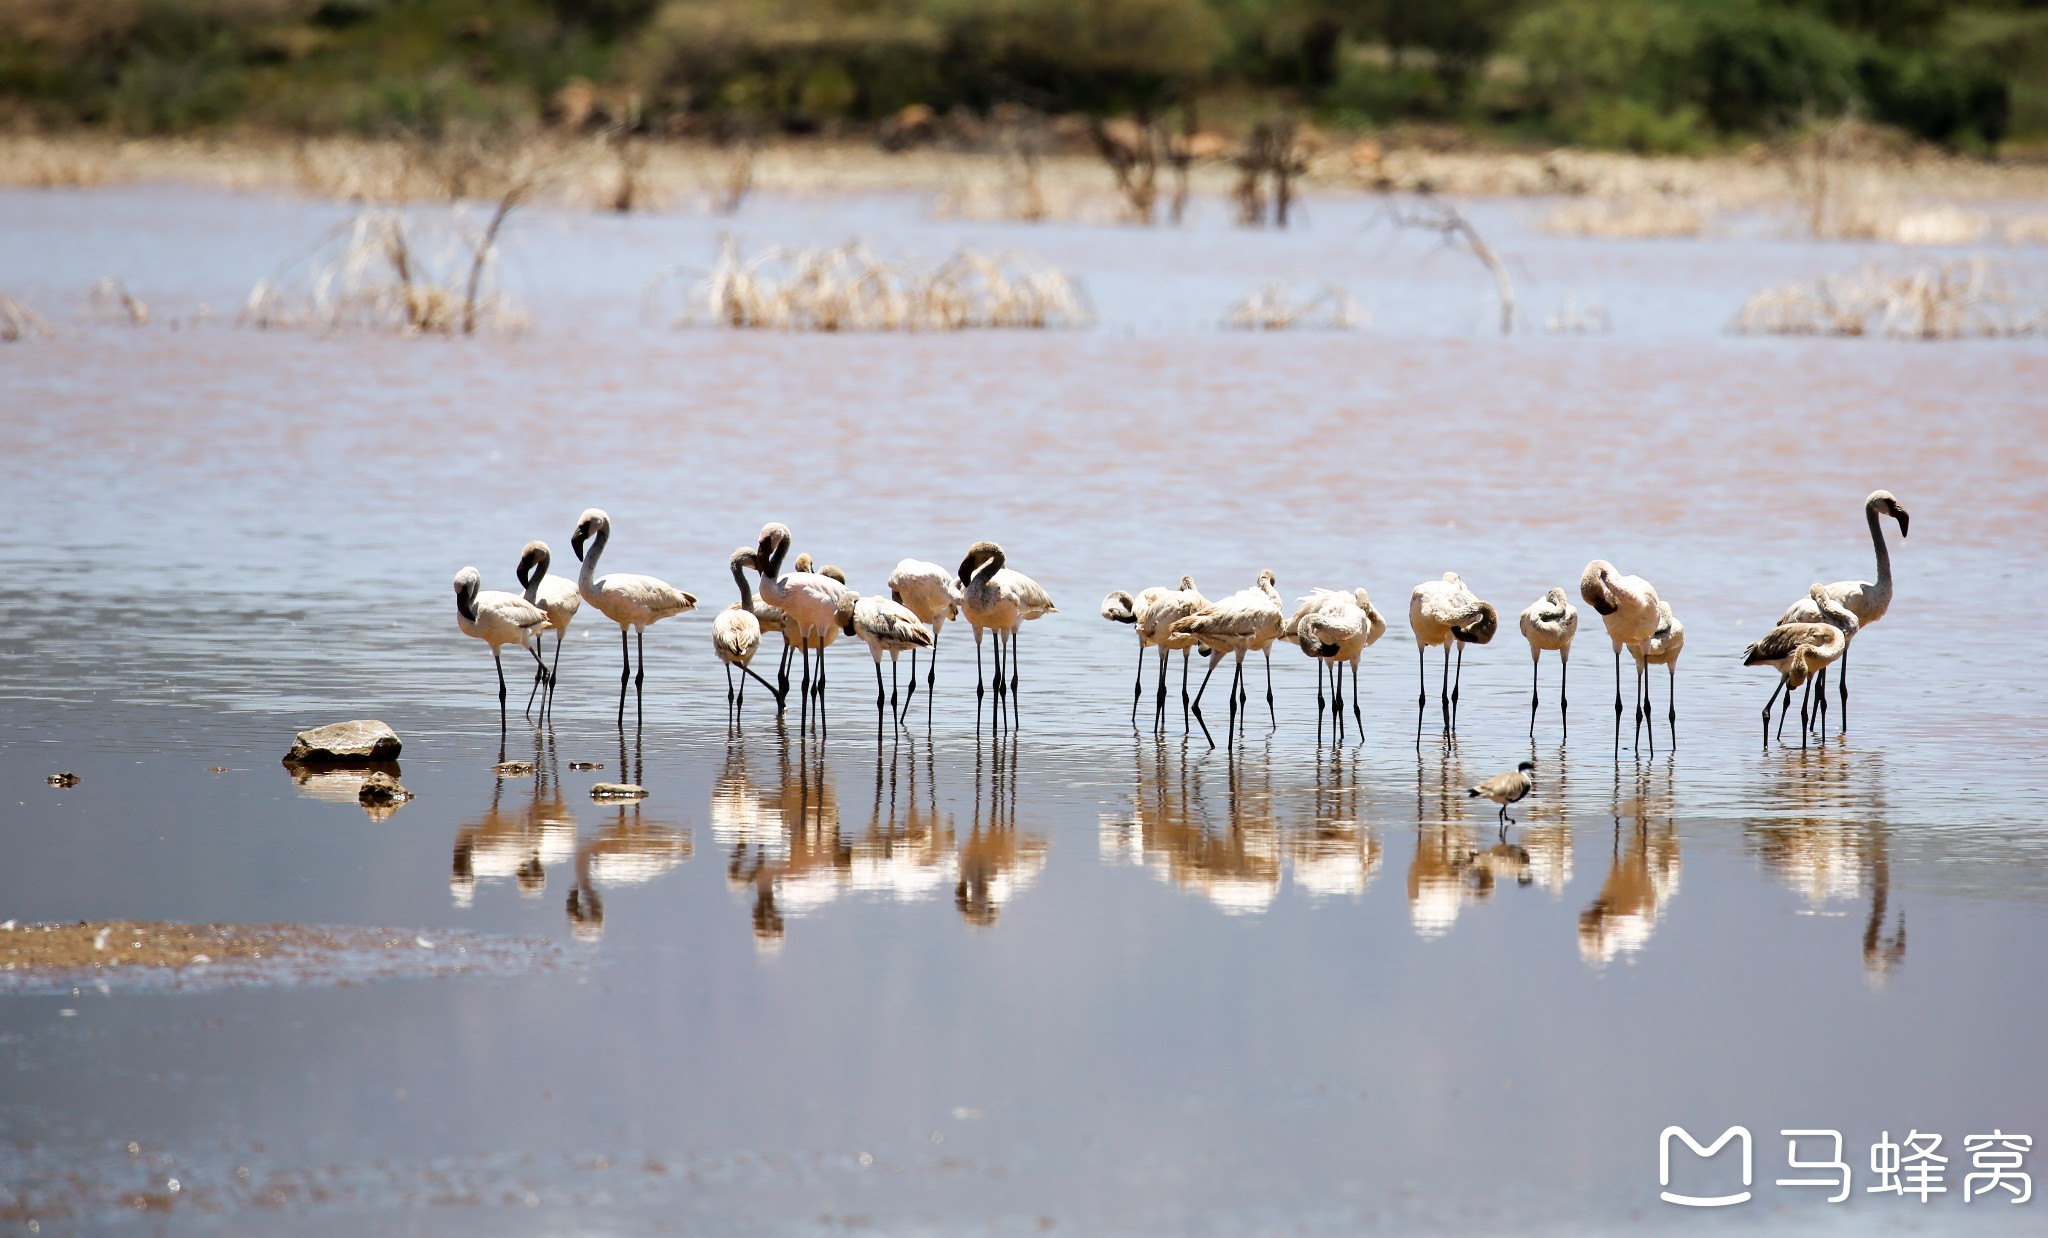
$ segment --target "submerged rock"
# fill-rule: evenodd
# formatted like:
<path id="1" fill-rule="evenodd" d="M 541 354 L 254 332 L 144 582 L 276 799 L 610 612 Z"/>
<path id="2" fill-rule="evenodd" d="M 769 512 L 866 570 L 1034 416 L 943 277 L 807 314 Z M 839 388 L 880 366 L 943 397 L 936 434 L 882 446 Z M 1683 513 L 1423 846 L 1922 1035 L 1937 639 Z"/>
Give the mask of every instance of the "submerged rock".
<path id="1" fill-rule="evenodd" d="M 494 772 L 502 777 L 532 775 L 535 771 L 535 766 L 532 762 L 520 760 L 506 760 L 495 764 L 492 768 Z"/>
<path id="2" fill-rule="evenodd" d="M 353 720 L 300 732 L 283 760 L 288 763 L 311 764 L 360 764 L 393 760 L 401 753 L 402 741 L 388 725 L 379 720 Z"/>
<path id="3" fill-rule="evenodd" d="M 74 772 L 66 771 L 61 773 L 48 776 L 45 781 L 49 786 L 64 788 L 76 786 L 81 781 Z"/>
<path id="4" fill-rule="evenodd" d="M 413 798 L 414 794 L 399 784 L 393 776 L 380 771 L 369 774 L 362 783 L 357 794 L 358 801 L 374 819 L 382 820 L 387 817 L 399 806 Z"/>
<path id="5" fill-rule="evenodd" d="M 591 798 L 595 800 L 610 799 L 633 799 L 644 798 L 648 793 L 644 787 L 634 784 L 606 783 L 598 783 L 593 785 L 590 792 Z"/>

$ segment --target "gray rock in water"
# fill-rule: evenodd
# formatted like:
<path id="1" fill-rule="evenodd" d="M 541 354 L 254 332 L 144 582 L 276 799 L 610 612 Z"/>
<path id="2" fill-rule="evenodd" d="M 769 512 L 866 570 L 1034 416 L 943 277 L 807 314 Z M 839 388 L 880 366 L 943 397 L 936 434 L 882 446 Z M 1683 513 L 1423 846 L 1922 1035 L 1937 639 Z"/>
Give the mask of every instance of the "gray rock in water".
<path id="1" fill-rule="evenodd" d="M 393 730 L 381 720 L 355 720 L 321 727 L 299 733 L 293 746 L 283 759 L 287 763 L 328 764 L 360 764 L 392 760 L 400 754 L 402 742 Z"/>
<path id="2" fill-rule="evenodd" d="M 601 783 L 592 786 L 590 793 L 592 800 L 615 799 L 636 799 L 643 798 L 648 794 L 644 787 L 634 784 Z"/>

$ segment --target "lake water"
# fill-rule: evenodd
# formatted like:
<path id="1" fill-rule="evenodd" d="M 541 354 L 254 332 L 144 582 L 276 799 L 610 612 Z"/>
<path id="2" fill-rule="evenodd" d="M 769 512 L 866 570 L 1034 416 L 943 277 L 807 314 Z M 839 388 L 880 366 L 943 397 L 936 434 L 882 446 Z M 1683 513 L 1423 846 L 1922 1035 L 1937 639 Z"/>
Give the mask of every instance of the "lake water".
<path id="1" fill-rule="evenodd" d="M 0 1225 L 46 1232 L 1499 1233 L 1722 1229 L 2037 1233 L 2048 1201 L 1962 1200 L 1971 1134 L 2047 1136 L 2048 740 L 2037 683 L 2048 594 L 2048 344 L 1741 339 L 1726 327 L 1761 284 L 1937 253 L 1784 241 L 1758 220 L 1719 240 L 1619 242 L 1544 237 L 1541 202 L 1474 207 L 1536 323 L 1570 296 L 1606 306 L 1611 334 L 1497 338 L 1485 273 L 1353 200 L 1312 200 L 1304 229 L 1244 234 L 1212 206 L 1184 230 L 937 223 L 917 198 L 752 200 L 738 218 L 515 215 L 504 258 L 535 323 L 524 336 L 447 341 L 164 325 L 241 297 L 348 212 L 335 204 L 146 187 L 0 195 L 0 286 L 56 322 L 54 338 L 0 347 L 0 917 L 396 926 L 556 940 L 567 961 L 527 975 L 185 992 L 72 991 L 0 995 Z M 1023 635 L 1021 725 L 1000 734 L 976 715 L 966 627 L 946 630 L 931 724 L 879 735 L 865 650 L 834 647 L 826 736 L 776 726 L 758 693 L 732 732 L 706 628 L 731 593 L 724 557 L 772 519 L 870 593 L 905 555 L 949 564 L 989 537 L 1061 607 Z M 813 337 L 669 329 L 644 311 L 647 282 L 670 263 L 709 264 L 722 228 L 751 248 L 864 240 L 881 253 L 940 259 L 958 245 L 1032 251 L 1085 280 L 1101 321 L 1088 331 Z M 1362 731 L 1318 738 L 1310 663 L 1275 649 L 1276 728 L 1260 699 L 1237 745 L 1129 725 L 1133 634 L 1095 615 L 1103 593 L 1195 577 L 1216 598 L 1268 568 L 1290 602 L 1313 586 L 1370 587 L 1390 631 L 1364 658 Z M 615 727 L 617 641 L 588 606 L 571 629 L 554 723 L 499 726 L 489 659 L 454 627 L 448 580 L 466 563 L 502 589 L 527 538 L 550 540 L 564 574 L 576 515 L 595 504 L 616 521 L 606 568 L 655 573 L 700 595 L 699 611 L 650 630 L 643 721 Z M 1565 743 L 1551 659 L 1531 740 L 1528 657 L 1512 616 L 1597 556 L 1652 580 L 1686 623 L 1675 748 L 1614 744 L 1612 658 L 1591 610 L 1582 615 Z M 1854 646 L 1848 733 L 1805 748 L 1760 742 L 1757 712 L 1774 679 L 1739 656 L 1810 583 L 1872 575 L 1862 496 L 1883 486 L 1912 511 L 1891 613 Z M 1503 612 L 1501 636 L 1467 653 L 1457 739 L 1415 719 L 1408 589 L 1452 569 Z M 356 716 L 394 725 L 413 802 L 375 821 L 341 782 L 299 784 L 277 761 L 297 729 Z M 1704 1141 L 1738 1123 L 1755 1134 L 1754 1199 L 1719 1211 L 1660 1202 L 1658 1133 L 1676 1123 Z M 1368 332 L 1243 335 L 1215 328 L 1228 304 L 1271 277 L 1342 283 L 1374 316 Z M 1939 1132 L 1948 1191 L 1930 1201 L 1872 1192 L 1871 1144 Z M 1840 1131 L 1854 1198 L 1788 1185 L 1785 1128 Z M 1506 841 L 1462 787 L 1527 758 L 1539 783 Z M 86 287 L 113 274 L 155 309 L 146 329 L 77 320 Z M 1671 1190 L 1718 1193 L 1736 1172 L 1730 1154 L 1675 1166 Z M 593 804 L 588 785 L 631 776 L 650 789 L 641 805 Z M 1995 251 L 2022 288 L 2048 277 L 2040 247 Z M 497 778 L 504 757 L 536 761 L 536 776 Z"/>

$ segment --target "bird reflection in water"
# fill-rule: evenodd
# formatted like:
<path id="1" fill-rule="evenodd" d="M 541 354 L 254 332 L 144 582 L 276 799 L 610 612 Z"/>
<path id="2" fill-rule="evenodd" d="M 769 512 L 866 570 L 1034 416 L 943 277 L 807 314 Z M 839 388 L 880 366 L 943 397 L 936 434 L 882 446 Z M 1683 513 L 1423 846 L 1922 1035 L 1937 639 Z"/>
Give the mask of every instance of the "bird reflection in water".
<path id="1" fill-rule="evenodd" d="M 1837 905 L 1868 900 L 1861 942 L 1863 974 L 1871 987 L 1882 987 L 1904 961 L 1907 938 L 1903 911 L 1892 914 L 1886 780 L 1882 753 L 1826 746 L 1789 753 L 1786 762 L 1769 766 L 1762 802 L 1787 805 L 1790 812 L 1780 819 L 1750 822 L 1745 832 L 1749 849 L 1782 882 L 1805 897 L 1808 915 L 1838 915 Z"/>
<path id="2" fill-rule="evenodd" d="M 1491 894 L 1492 882 L 1478 873 L 1474 828 L 1465 818 L 1459 802 L 1468 798 L 1462 788 L 1468 784 L 1458 760 L 1456 740 L 1448 735 L 1437 745 L 1434 759 L 1418 751 L 1416 781 L 1417 839 L 1407 879 L 1411 924 L 1418 936 L 1428 939 L 1444 936 L 1455 923 L 1466 902 Z"/>
<path id="3" fill-rule="evenodd" d="M 614 819 L 578 846 L 574 859 L 575 884 L 568 895 L 567 908 L 572 934 L 581 940 L 594 941 L 602 937 L 605 921 L 602 891 L 647 882 L 688 860 L 694 851 L 690 834 L 647 818 L 642 800 L 619 802 Z M 644 774 L 640 730 L 634 727 L 630 753 L 624 728 L 619 731 L 619 767 L 622 781 L 639 785 Z"/>
<path id="4" fill-rule="evenodd" d="M 1681 860 L 1673 813 L 1672 767 L 1668 758 L 1662 765 L 1640 766 L 1625 790 L 1621 770 L 1617 766 L 1613 791 L 1613 834 L 1609 872 L 1598 896 L 1580 915 L 1578 933 L 1581 957 L 1590 967 L 1601 968 L 1621 955 L 1641 951 L 1655 931 L 1664 906 L 1678 891 Z"/>
<path id="5" fill-rule="evenodd" d="M 974 804 L 969 836 L 959 843 L 955 857 L 954 904 L 969 924 L 994 926 L 1003 907 L 1032 884 L 1045 865 L 1049 843 L 1042 835 L 1022 833 L 1017 824 L 1017 733 L 1013 730 L 985 739 L 977 735 Z"/>
<path id="6" fill-rule="evenodd" d="M 537 897 L 545 890 L 547 866 L 563 863 L 576 852 L 577 821 L 567 804 L 559 778 L 553 726 L 545 725 L 534 732 L 533 769 L 530 800 L 507 809 L 500 805 L 510 778 L 500 776 L 494 781 L 490 806 L 479 818 L 461 827 L 456 835 L 450 870 L 450 892 L 456 907 L 472 906 L 479 881 L 514 879 L 523 897 Z M 506 755 L 501 739 L 499 760 L 502 764 Z"/>
<path id="7" fill-rule="evenodd" d="M 885 896 L 900 902 L 920 901 L 961 885 L 964 871 L 992 863 L 1002 872 L 996 882 L 1014 884 L 1015 862 L 989 856 L 995 831 L 976 833 L 957 849 L 952 818 L 937 809 L 935 758 L 930 746 L 902 738 L 877 748 L 868 822 L 856 835 L 843 820 L 841 803 L 821 746 L 780 733 L 766 742 L 736 738 L 728 744 L 724 767 L 712 793 L 711 816 L 714 839 L 727 858 L 727 878 L 733 890 L 750 892 L 756 945 L 778 950 L 786 937 L 788 919 L 813 912 L 845 893 Z M 755 769 L 763 750 L 773 747 L 773 771 Z"/>
<path id="8" fill-rule="evenodd" d="M 1383 845 L 1363 819 L 1356 753 L 1335 745 L 1327 754 L 1318 756 L 1309 818 L 1289 834 L 1286 845 L 1293 884 L 1314 899 L 1362 895 L 1383 863 Z"/>
<path id="9" fill-rule="evenodd" d="M 1104 815 L 1099 822 L 1099 847 L 1104 863 L 1143 864 L 1163 882 L 1200 893 L 1227 914 L 1254 914 L 1267 910 L 1281 885 L 1283 848 L 1272 795 L 1270 757 L 1251 752 L 1225 762 L 1224 818 L 1217 822 L 1206 784 L 1214 779 L 1214 767 L 1188 758 L 1185 740 L 1175 745 L 1156 735 L 1135 741 L 1136 784 L 1130 816 Z"/>

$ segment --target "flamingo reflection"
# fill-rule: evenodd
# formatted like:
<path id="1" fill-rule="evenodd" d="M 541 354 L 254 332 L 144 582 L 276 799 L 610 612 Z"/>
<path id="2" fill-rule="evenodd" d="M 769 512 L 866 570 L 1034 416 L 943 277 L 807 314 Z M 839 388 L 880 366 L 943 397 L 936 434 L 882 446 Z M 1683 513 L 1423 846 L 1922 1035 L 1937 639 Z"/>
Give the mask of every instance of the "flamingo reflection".
<path id="1" fill-rule="evenodd" d="M 1904 961 L 1906 946 L 1904 913 L 1891 914 L 1890 845 L 1882 754 L 1823 748 L 1798 755 L 1798 768 L 1773 767 L 1769 802 L 1790 805 L 1791 815 L 1777 820 L 1752 822 L 1746 829 L 1748 848 L 1783 884 L 1805 896 L 1808 915 L 1835 915 L 1835 905 L 1869 899 L 1860 944 L 1865 981 L 1881 988 Z"/>
<path id="2" fill-rule="evenodd" d="M 512 879 L 523 897 L 538 897 L 545 889 L 547 867 L 568 861 L 576 851 L 577 824 L 560 784 L 555 739 L 550 726 L 535 730 L 531 796 L 528 802 L 508 809 L 500 806 L 509 778 L 500 777 L 494 781 L 490 806 L 480 817 L 457 830 L 450 870 L 450 894 L 456 907 L 472 907 L 478 882 Z"/>
<path id="3" fill-rule="evenodd" d="M 1636 775 L 1632 795 L 1624 799 L 1620 773 L 1617 769 L 1614 793 L 1614 829 L 1609 871 L 1598 896 L 1580 915 L 1578 934 L 1581 957 L 1588 965 L 1599 969 L 1623 955 L 1641 952 L 1655 931 L 1665 905 L 1678 891 L 1681 864 L 1679 846 L 1672 811 L 1671 770 L 1669 764 L 1655 769 L 1646 768 Z"/>
<path id="4" fill-rule="evenodd" d="M 567 911 L 573 935 L 583 940 L 601 939 L 605 921 L 603 890 L 648 882 L 687 861 L 693 854 L 693 841 L 688 833 L 647 818 L 640 800 L 618 804 L 615 818 L 577 848 L 574 858 L 575 883 L 567 898 Z M 643 776 L 640 733 L 636 726 L 629 759 L 625 731 L 620 730 L 619 765 L 622 781 L 638 784 Z"/>

